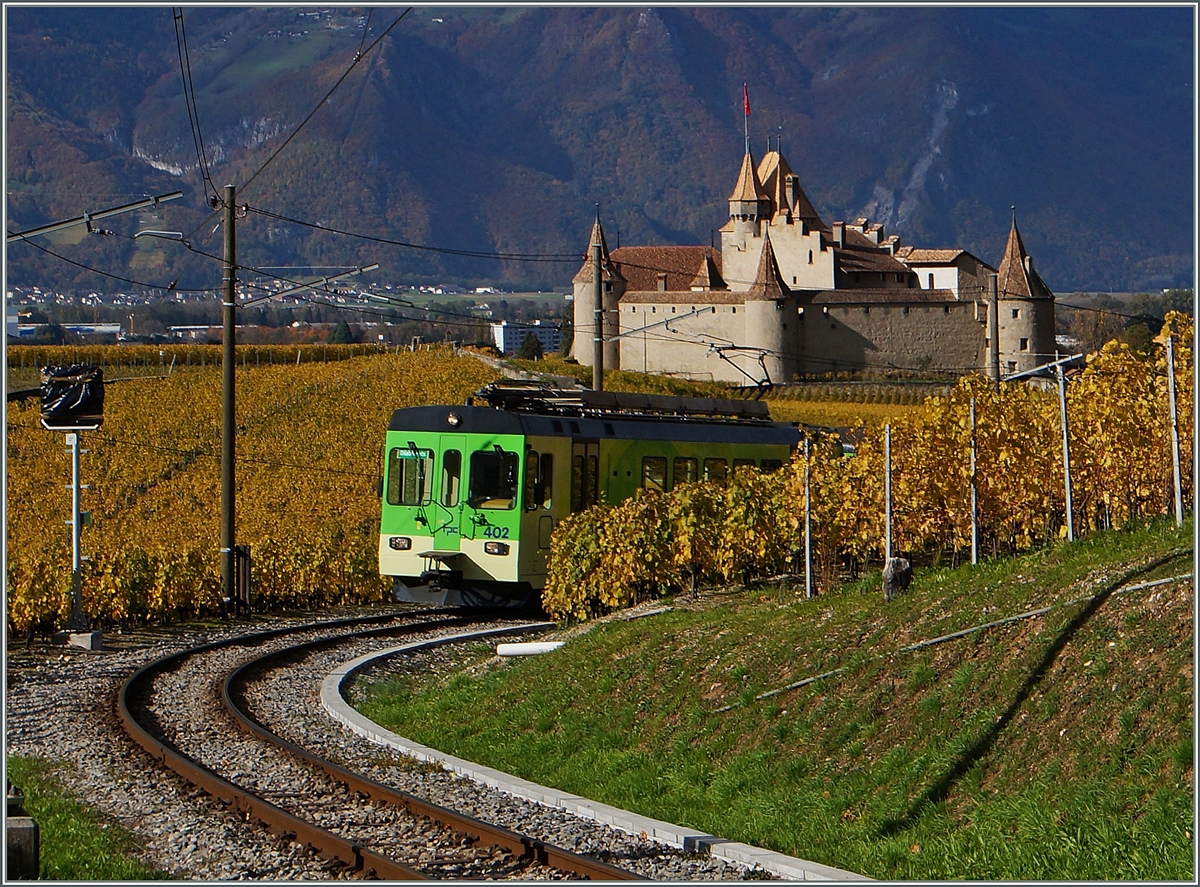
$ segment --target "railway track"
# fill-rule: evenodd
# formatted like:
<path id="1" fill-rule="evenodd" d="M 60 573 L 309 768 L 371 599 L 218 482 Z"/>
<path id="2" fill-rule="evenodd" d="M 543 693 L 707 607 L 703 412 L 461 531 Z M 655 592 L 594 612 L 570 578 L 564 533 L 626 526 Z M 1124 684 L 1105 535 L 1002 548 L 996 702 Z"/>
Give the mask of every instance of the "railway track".
<path id="1" fill-rule="evenodd" d="M 212 643 L 163 657 L 139 669 L 125 681 L 118 695 L 118 713 L 125 730 L 145 750 L 187 781 L 249 820 L 254 820 L 322 856 L 332 877 L 372 877 L 394 880 L 433 878 L 508 878 L 629 880 L 641 877 L 627 870 L 466 815 L 373 780 L 275 733 L 249 701 L 256 683 L 273 672 L 285 671 L 313 652 L 367 645 L 401 637 L 433 637 L 482 623 L 482 617 L 426 611 L 419 616 L 354 620 L 266 632 Z M 530 633 L 530 625 L 499 625 L 488 618 L 491 634 Z"/>

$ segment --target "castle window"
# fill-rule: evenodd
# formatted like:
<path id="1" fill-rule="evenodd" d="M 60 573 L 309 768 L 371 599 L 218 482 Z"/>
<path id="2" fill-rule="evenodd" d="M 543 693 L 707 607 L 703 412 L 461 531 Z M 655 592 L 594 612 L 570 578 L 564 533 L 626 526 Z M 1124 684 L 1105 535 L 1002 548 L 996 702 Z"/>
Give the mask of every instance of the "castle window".
<path id="1" fill-rule="evenodd" d="M 1028 338 L 1020 338 L 1019 343 L 1019 351 L 1028 351 L 1029 343 Z"/>
<path id="2" fill-rule="evenodd" d="M 869 314 L 870 312 L 870 307 L 866 305 L 863 309 L 863 314 Z"/>
<path id="3" fill-rule="evenodd" d="M 797 277 L 795 276 L 793 276 L 793 283 L 794 285 L 797 284 Z"/>
<path id="4" fill-rule="evenodd" d="M 731 313 L 736 314 L 736 307 L 732 307 L 731 312 Z"/>
<path id="5" fill-rule="evenodd" d="M 1019 318 L 1020 314 L 1020 308 L 1013 308 L 1011 314 L 1012 318 L 1015 319 Z"/>
<path id="6" fill-rule="evenodd" d="M 904 278 L 903 274 L 901 273 L 896 273 L 895 278 L 896 276 L 896 282 L 901 283 L 899 282 L 903 282 Z"/>
<path id="7" fill-rule="evenodd" d="M 656 313 L 656 307 L 654 306 L 652 306 L 651 311 L 651 313 Z"/>
<path id="8" fill-rule="evenodd" d="M 1016 361 L 1007 361 L 1007 371 L 1011 373 L 1016 371 Z"/>
<path id="9" fill-rule="evenodd" d="M 949 314 L 950 312 L 950 306 L 948 305 L 944 305 L 943 308 L 943 313 L 945 314 Z"/>
<path id="10" fill-rule="evenodd" d="M 808 252 L 808 264 L 813 264 L 814 259 L 813 252 L 814 251 L 810 250 Z"/>
<path id="11" fill-rule="evenodd" d="M 934 274 L 929 272 L 928 277 L 928 289 L 934 289 Z"/>
<path id="12" fill-rule="evenodd" d="M 604 292 L 612 292 L 612 282 L 606 281 L 604 284 Z"/>
<path id="13" fill-rule="evenodd" d="M 904 315 L 908 315 L 910 310 L 910 306 L 904 306 L 903 309 L 903 313 Z"/>

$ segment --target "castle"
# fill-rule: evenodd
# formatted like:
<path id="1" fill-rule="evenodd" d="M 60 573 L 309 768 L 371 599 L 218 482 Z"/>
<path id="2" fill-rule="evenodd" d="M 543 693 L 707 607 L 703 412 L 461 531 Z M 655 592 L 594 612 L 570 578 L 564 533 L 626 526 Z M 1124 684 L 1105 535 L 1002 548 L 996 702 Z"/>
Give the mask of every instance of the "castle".
<path id="1" fill-rule="evenodd" d="M 865 220 L 825 224 L 779 150 L 769 150 L 756 166 L 748 147 L 728 202 L 729 219 L 721 229 L 721 250 L 700 246 L 620 247 L 610 252 L 598 217 L 589 244 L 600 244 L 601 301 L 605 367 L 743 384 L 786 383 L 798 377 L 830 373 L 901 370 L 959 373 L 988 370 L 990 354 L 989 275 L 997 275 L 1000 374 L 1023 372 L 1055 358 L 1054 296 L 1035 271 L 1014 220 L 998 270 L 962 249 L 916 249 Z M 592 249 L 574 280 L 574 355 L 581 364 L 592 365 L 597 306 Z"/>

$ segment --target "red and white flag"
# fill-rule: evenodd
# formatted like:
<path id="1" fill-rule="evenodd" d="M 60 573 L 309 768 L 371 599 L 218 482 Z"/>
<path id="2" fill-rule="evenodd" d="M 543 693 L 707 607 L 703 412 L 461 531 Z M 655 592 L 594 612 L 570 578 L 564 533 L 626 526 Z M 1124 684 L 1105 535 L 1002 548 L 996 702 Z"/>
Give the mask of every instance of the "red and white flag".
<path id="1" fill-rule="evenodd" d="M 748 94 L 748 87 L 744 82 L 743 87 L 744 111 L 745 116 L 749 116 L 751 112 Z"/>

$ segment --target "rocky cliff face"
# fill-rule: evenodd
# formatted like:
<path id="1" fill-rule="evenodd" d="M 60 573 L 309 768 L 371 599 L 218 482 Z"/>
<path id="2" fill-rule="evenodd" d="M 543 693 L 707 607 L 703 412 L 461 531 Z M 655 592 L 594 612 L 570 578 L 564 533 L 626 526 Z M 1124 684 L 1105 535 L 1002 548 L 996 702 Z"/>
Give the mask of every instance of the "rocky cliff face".
<path id="1" fill-rule="evenodd" d="M 248 264 L 381 264 L 390 278 L 564 286 L 575 269 L 598 201 L 609 232 L 624 244 L 707 243 L 726 217 L 725 202 L 743 150 L 742 83 L 750 84 L 750 144 L 757 157 L 776 138 L 823 218 L 879 220 L 908 244 L 963 247 L 995 265 L 1015 206 L 1044 278 L 1057 290 L 1156 288 L 1189 284 L 1192 264 L 1192 10 L 1175 9 L 563 8 L 412 10 L 342 83 L 295 140 L 251 182 L 245 201 L 282 215 L 406 243 L 541 257 L 538 261 L 486 260 L 358 241 L 252 215 L 238 239 Z M 161 211 L 163 223 L 189 231 L 206 218 L 205 192 L 184 100 L 171 10 L 159 8 L 27 8 L 8 10 L 7 190 L 10 231 L 183 186 L 188 197 Z M 208 9 L 187 10 L 185 24 L 200 125 L 214 187 L 249 180 L 343 75 L 350 61 L 400 15 L 402 9 Z M 129 278 L 181 274 L 201 287 L 220 274 L 210 261 L 139 242 L 64 243 L 64 256 Z M 76 267 L 25 246 L 9 250 L 9 278 L 99 282 Z"/>

